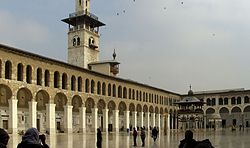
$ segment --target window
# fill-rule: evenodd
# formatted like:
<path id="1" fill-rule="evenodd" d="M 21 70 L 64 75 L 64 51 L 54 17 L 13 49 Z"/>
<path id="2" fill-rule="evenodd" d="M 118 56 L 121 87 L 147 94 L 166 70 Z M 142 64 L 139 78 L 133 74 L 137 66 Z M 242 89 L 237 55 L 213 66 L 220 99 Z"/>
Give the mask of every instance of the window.
<path id="1" fill-rule="evenodd" d="M 32 69 L 30 65 L 29 64 L 26 68 L 26 82 L 30 84 L 32 83 Z"/>
<path id="2" fill-rule="evenodd" d="M 116 86 L 117 85 L 113 84 L 113 97 L 116 97 Z"/>
<path id="3" fill-rule="evenodd" d="M 95 84 L 94 80 L 91 80 L 91 93 L 95 93 Z"/>
<path id="4" fill-rule="evenodd" d="M 12 63 L 9 61 L 8 60 L 5 64 L 5 78 L 7 79 L 11 79 L 12 71 Z"/>
<path id="5" fill-rule="evenodd" d="M 44 75 L 45 79 L 45 86 L 47 87 L 51 86 L 49 85 L 50 79 L 50 74 L 49 70 L 45 70 L 45 77 Z"/>
<path id="6" fill-rule="evenodd" d="M 17 80 L 19 81 L 23 81 L 23 65 L 20 63 L 19 62 L 17 69 Z"/>
<path id="7" fill-rule="evenodd" d="M 250 97 L 246 96 L 244 98 L 244 103 L 249 103 L 249 98 Z"/>
<path id="8" fill-rule="evenodd" d="M 212 98 L 212 106 L 216 105 L 216 101 L 215 98 Z"/>
<path id="9" fill-rule="evenodd" d="M 60 75 L 58 71 L 57 71 L 55 72 L 54 73 L 54 88 L 59 88 L 59 85 Z"/>
<path id="10" fill-rule="evenodd" d="M 97 94 L 101 95 L 101 84 L 98 80 L 97 87 Z"/>
<path id="11" fill-rule="evenodd" d="M 106 85 L 103 81 L 102 86 L 102 95 L 104 95 L 105 97 L 106 93 Z"/>
<path id="12" fill-rule="evenodd" d="M 81 45 L 80 44 L 80 38 L 78 36 L 77 41 L 77 46 Z"/>
<path id="13" fill-rule="evenodd" d="M 211 106 L 211 101 L 208 97 L 207 102 L 207 106 Z"/>
<path id="14" fill-rule="evenodd" d="M 42 70 L 43 69 L 39 68 L 37 70 L 37 85 L 42 85 Z"/>
<path id="15" fill-rule="evenodd" d="M 85 92 L 89 93 L 89 79 L 86 79 L 85 82 Z"/>
<path id="16" fill-rule="evenodd" d="M 219 105 L 223 105 L 223 99 L 221 98 L 219 98 Z"/>
<path id="17" fill-rule="evenodd" d="M 80 77 L 78 77 L 78 91 L 81 92 L 82 92 L 82 78 Z"/>
<path id="18" fill-rule="evenodd" d="M 74 91 L 76 90 L 76 80 L 75 76 L 72 76 L 71 79 L 71 90 Z"/>
<path id="19" fill-rule="evenodd" d="M 241 104 L 241 97 L 237 97 L 237 104 Z"/>
<path id="20" fill-rule="evenodd" d="M 81 7 L 81 0 L 79 0 L 79 4 Z"/>
<path id="21" fill-rule="evenodd" d="M 123 98 L 125 98 L 126 100 L 127 96 L 127 90 L 125 86 L 123 89 Z"/>
<path id="22" fill-rule="evenodd" d="M 62 89 L 67 89 L 67 74 L 65 73 L 63 73 L 62 78 Z"/>
<path id="23" fill-rule="evenodd" d="M 224 105 L 228 105 L 228 98 L 224 98 Z"/>
<path id="24" fill-rule="evenodd" d="M 111 84 L 108 84 L 108 96 L 111 96 Z"/>
<path id="25" fill-rule="evenodd" d="M 236 100 L 235 97 L 232 97 L 231 100 L 231 104 L 234 105 L 236 104 Z"/>
<path id="26" fill-rule="evenodd" d="M 118 86 L 118 98 L 122 98 L 122 87 L 120 86 Z"/>

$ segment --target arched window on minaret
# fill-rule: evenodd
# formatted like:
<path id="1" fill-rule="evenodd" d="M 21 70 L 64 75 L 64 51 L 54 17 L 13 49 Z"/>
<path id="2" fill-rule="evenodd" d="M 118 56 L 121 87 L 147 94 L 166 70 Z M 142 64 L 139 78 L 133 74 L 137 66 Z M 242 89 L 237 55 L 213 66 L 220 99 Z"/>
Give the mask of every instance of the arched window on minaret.
<path id="1" fill-rule="evenodd" d="M 77 41 L 77 46 L 81 45 L 80 44 L 80 38 L 78 36 Z"/>
<path id="2" fill-rule="evenodd" d="M 79 0 L 79 4 L 81 7 L 81 0 Z"/>

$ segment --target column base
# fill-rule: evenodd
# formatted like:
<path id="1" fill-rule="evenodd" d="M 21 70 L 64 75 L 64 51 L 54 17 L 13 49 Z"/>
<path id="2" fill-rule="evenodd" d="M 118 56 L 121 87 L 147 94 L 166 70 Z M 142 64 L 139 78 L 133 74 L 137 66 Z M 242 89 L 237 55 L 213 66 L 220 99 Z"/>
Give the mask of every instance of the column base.
<path id="1" fill-rule="evenodd" d="M 69 134 L 73 133 L 73 132 L 72 128 L 65 128 L 65 131 L 64 132 Z"/>
<path id="2" fill-rule="evenodd" d="M 119 128 L 113 128 L 113 132 L 118 133 L 119 133 Z"/>
<path id="3" fill-rule="evenodd" d="M 56 129 L 54 128 L 48 128 L 46 129 L 46 133 L 48 133 L 50 135 L 55 135 L 56 133 Z"/>
<path id="4" fill-rule="evenodd" d="M 81 133 L 85 134 L 86 132 L 86 128 L 81 128 L 79 129 L 80 133 Z"/>
<path id="5" fill-rule="evenodd" d="M 19 134 L 18 133 L 18 129 L 16 128 L 9 128 L 8 131 L 8 133 L 15 135 Z"/>

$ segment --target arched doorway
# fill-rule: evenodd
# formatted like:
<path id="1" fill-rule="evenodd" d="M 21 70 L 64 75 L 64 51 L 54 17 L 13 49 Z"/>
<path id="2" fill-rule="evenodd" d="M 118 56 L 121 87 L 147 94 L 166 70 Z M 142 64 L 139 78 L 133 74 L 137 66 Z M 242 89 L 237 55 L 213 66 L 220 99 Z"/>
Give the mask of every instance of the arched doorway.
<path id="1" fill-rule="evenodd" d="M 4 85 L 0 85 L 0 109 L 1 115 L 0 126 L 6 130 L 8 130 L 9 126 L 8 125 L 9 119 L 8 114 L 9 116 L 9 111 L 8 109 L 9 105 L 8 100 L 11 99 L 12 95 L 12 91 L 11 90 L 8 86 Z"/>
<path id="2" fill-rule="evenodd" d="M 107 108 L 106 107 L 106 104 L 104 100 L 102 99 L 100 99 L 97 104 L 98 112 L 98 127 L 102 128 L 100 129 L 103 130 L 104 126 L 104 114 L 103 109 Z"/>
<path id="3" fill-rule="evenodd" d="M 231 111 L 232 123 L 231 124 L 235 126 L 239 126 L 243 124 L 243 116 L 242 111 L 239 107 L 235 106 L 236 107 L 233 107 Z"/>
<path id="4" fill-rule="evenodd" d="M 18 90 L 17 94 L 18 104 L 17 102 L 18 114 L 18 129 L 21 130 L 25 130 L 29 128 L 30 127 L 29 123 L 30 125 L 30 121 L 29 119 L 30 115 L 29 108 L 29 102 L 33 99 L 32 94 L 29 89 L 25 88 L 20 88 L 22 89 Z"/>
<path id="5" fill-rule="evenodd" d="M 72 118 L 73 132 L 79 132 L 81 127 L 80 126 L 80 108 L 82 107 L 83 103 L 81 97 L 79 95 L 75 95 L 72 99 L 71 105 L 73 106 L 72 111 Z"/>
<path id="6" fill-rule="evenodd" d="M 39 90 L 41 91 L 37 92 L 36 96 L 37 106 L 37 127 L 38 131 L 43 132 L 46 130 L 46 125 L 42 123 L 46 123 L 46 104 L 50 103 L 49 102 L 49 95 L 46 91 L 42 90 Z"/>
<path id="7" fill-rule="evenodd" d="M 108 108 L 109 110 L 108 115 L 109 119 L 108 124 L 109 122 L 108 127 L 108 131 L 113 131 L 115 127 L 115 116 L 114 112 L 116 108 L 116 105 L 114 101 L 110 101 L 108 104 Z"/>
<path id="8" fill-rule="evenodd" d="M 65 94 L 61 93 L 57 93 L 54 99 L 54 103 L 56 104 L 55 108 L 56 120 L 56 126 L 57 132 L 63 132 L 64 130 L 64 124 L 63 126 L 64 120 L 64 107 L 67 103 L 67 98 Z"/>
<path id="9" fill-rule="evenodd" d="M 220 117 L 221 115 L 222 122 L 221 123 L 221 127 L 224 128 L 228 127 L 230 125 L 229 120 L 230 118 L 229 113 L 229 109 L 225 107 L 222 107 L 219 111 Z"/>
<path id="10" fill-rule="evenodd" d="M 246 117 L 250 117 L 250 106 L 246 106 L 243 111 L 244 112 L 244 116 Z M 249 118 L 245 118 L 244 120 L 243 126 L 246 127 L 250 127 L 250 119 Z M 244 124 L 245 124 L 245 125 L 244 126 Z"/>
<path id="11" fill-rule="evenodd" d="M 126 127 L 125 123 L 126 121 L 125 116 L 125 112 L 127 109 L 125 102 L 121 101 L 118 106 L 119 114 L 119 121 L 120 131 L 126 131 Z"/>

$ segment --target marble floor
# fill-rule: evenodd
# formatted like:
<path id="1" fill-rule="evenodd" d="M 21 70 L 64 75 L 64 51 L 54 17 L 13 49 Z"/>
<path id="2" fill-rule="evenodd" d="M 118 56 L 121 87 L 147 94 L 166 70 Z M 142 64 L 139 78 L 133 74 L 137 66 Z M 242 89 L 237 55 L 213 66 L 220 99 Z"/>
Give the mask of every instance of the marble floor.
<path id="1" fill-rule="evenodd" d="M 250 129 L 246 129 L 243 131 L 236 131 L 232 132 L 232 131 L 228 129 L 226 130 L 217 131 L 195 132 L 193 137 L 197 140 L 210 139 L 210 140 L 215 148 L 250 148 Z M 56 136 L 52 136 L 48 135 L 47 138 L 47 142 L 51 148 L 96 148 L 96 136 L 93 132 L 93 134 L 57 134 Z M 156 143 L 154 143 L 151 137 L 147 133 L 146 142 L 146 147 L 151 148 L 177 148 L 180 140 L 184 137 L 184 132 L 175 133 L 177 132 L 170 132 L 165 136 L 161 133 Z M 104 133 L 102 134 L 103 140 L 102 144 L 104 148 L 129 148 L 133 147 L 132 140 L 132 136 L 126 133 L 122 133 L 118 135 L 111 133 L 108 134 Z M 16 148 L 17 144 L 21 141 L 21 136 L 10 135 L 11 137 L 10 142 L 9 140 L 8 148 Z M 137 138 L 138 144 L 137 142 L 139 148 L 141 144 L 140 137 Z"/>

